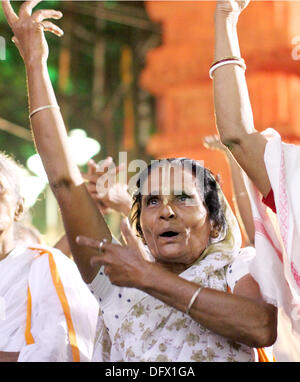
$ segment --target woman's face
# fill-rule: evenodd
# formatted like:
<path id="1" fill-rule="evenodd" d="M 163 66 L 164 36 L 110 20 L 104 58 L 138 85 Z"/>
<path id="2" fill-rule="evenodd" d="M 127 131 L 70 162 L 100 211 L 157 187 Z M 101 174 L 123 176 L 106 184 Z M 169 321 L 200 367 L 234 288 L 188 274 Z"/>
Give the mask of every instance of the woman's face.
<path id="1" fill-rule="evenodd" d="M 166 263 L 178 263 L 188 265 L 196 261 L 208 244 L 211 228 L 208 213 L 197 188 L 196 183 L 196 179 L 179 166 L 176 166 L 175 175 L 172 171 L 168 177 L 163 173 L 161 168 L 153 169 L 148 178 L 148 183 L 143 185 L 143 191 L 140 221 L 141 227 L 143 232 L 144 238 L 153 256 L 157 262 Z"/>
<path id="2" fill-rule="evenodd" d="M 19 216 L 22 212 L 22 205 L 21 201 L 16 201 L 16 196 L 13 191 L 7 179 L 4 175 L 0 174 L 0 240 L 2 240 L 7 232 L 12 229 L 13 223 L 17 220 Z"/>

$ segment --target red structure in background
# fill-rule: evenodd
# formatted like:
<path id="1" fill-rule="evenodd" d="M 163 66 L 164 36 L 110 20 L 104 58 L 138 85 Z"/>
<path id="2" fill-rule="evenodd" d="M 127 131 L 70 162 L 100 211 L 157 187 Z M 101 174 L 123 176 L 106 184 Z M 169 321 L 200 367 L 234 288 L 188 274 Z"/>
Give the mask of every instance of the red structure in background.
<path id="1" fill-rule="evenodd" d="M 149 52 L 146 67 L 141 77 L 141 86 L 157 97 L 158 132 L 150 139 L 147 149 L 149 153 L 157 158 L 183 156 L 191 157 L 200 160 L 216 174 L 220 174 L 223 180 L 222 187 L 230 202 L 232 191 L 230 170 L 223 154 L 205 149 L 202 142 L 204 136 L 216 133 L 213 103 L 212 83 L 207 73 L 213 59 L 214 41 L 214 16 L 215 2 L 194 1 L 190 2 L 166 1 L 146 1 L 146 8 L 151 20 L 161 23 L 163 38 L 161 46 Z M 247 64 L 247 79 L 256 129 L 260 131 L 270 127 L 275 128 L 286 141 L 300 143 L 300 108 L 298 104 L 300 97 L 300 63 L 297 54 L 297 43 L 300 51 L 300 2 L 272 1 L 253 1 L 242 15 L 238 25 L 241 53 Z"/>

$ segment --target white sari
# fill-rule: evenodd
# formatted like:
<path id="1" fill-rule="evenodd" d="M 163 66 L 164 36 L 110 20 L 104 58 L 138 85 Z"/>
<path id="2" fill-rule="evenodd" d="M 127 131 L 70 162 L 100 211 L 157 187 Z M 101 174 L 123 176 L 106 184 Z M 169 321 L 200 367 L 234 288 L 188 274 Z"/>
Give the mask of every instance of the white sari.
<path id="1" fill-rule="evenodd" d="M 262 294 L 266 301 L 278 307 L 279 311 L 279 326 L 278 339 L 275 349 L 280 347 L 282 352 L 282 359 L 289 361 L 300 361 L 300 199 L 299 195 L 300 179 L 300 146 L 283 143 L 278 133 L 272 129 L 268 129 L 263 133 L 268 139 L 265 150 L 264 160 L 273 192 L 277 213 L 275 214 L 261 202 L 262 196 L 248 179 L 247 184 L 250 197 L 255 227 L 255 246 L 257 254 L 254 261 L 250 265 L 250 272 L 259 284 Z"/>
<path id="2" fill-rule="evenodd" d="M 198 323 L 189 316 L 165 304 L 159 300 L 141 291 L 131 288 L 120 288 L 111 284 L 105 275 L 101 270 L 89 287 L 99 300 L 102 312 L 99 318 L 95 350 L 93 361 L 154 362 L 158 361 L 187 362 L 252 362 L 256 360 L 256 350 L 232 341 L 209 330 Z M 237 222 L 228 204 L 222 196 L 228 228 L 225 236 L 210 245 L 193 265 L 179 276 L 206 287 L 227 292 L 229 267 L 240 253 L 241 237 Z"/>
<path id="3" fill-rule="evenodd" d="M 111 361 L 170 362 L 250 362 L 255 360 L 255 350 L 244 345 L 236 343 L 216 334 L 199 324 L 188 315 L 168 306 L 155 298 L 147 294 L 128 312 L 123 321 L 113 340 L 111 356 Z M 232 255 L 217 252 L 210 254 L 181 274 L 180 277 L 197 283 L 205 287 L 227 292 L 226 268 L 232 260 Z"/>
<path id="4" fill-rule="evenodd" d="M 99 306 L 82 279 L 75 264 L 58 250 L 43 247 L 31 248 L 17 247 L 4 259 L 0 263 L 0 294 L 2 311 L 0 317 L 0 351 L 11 352 L 20 352 L 18 362 L 39 361 L 47 362 L 66 361 L 90 361 L 92 357 L 97 318 Z"/>

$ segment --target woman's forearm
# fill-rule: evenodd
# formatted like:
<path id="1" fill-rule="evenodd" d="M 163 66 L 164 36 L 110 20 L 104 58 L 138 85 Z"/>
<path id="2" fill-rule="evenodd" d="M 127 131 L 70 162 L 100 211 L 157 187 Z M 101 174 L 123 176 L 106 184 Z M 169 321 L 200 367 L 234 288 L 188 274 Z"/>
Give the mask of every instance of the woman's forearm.
<path id="1" fill-rule="evenodd" d="M 247 86 L 244 69 L 236 64 L 227 64 L 216 69 L 213 73 L 214 105 L 215 107 L 216 125 L 222 141 L 230 150 L 239 164 L 263 195 L 267 196 L 271 188 L 264 161 L 264 154 L 266 143 L 266 138 L 254 129 L 253 115 Z M 235 56 L 240 57 L 240 52 L 237 31 L 237 24 L 238 16 L 235 14 L 227 14 L 221 11 L 217 7 L 215 15 L 215 59 L 220 60 L 227 57 Z"/>
<path id="2" fill-rule="evenodd" d="M 255 230 L 251 205 L 248 193 L 245 184 L 243 176 L 242 170 L 235 160 L 231 153 L 227 151 L 227 158 L 230 165 L 231 174 L 233 186 L 234 195 L 233 199 L 236 211 L 237 216 L 240 224 L 244 230 L 247 236 L 249 244 L 254 245 Z"/>
<path id="3" fill-rule="evenodd" d="M 19 352 L 12 352 L 0 351 L 0 362 L 17 362 L 19 356 Z"/>
<path id="4" fill-rule="evenodd" d="M 87 282 L 91 282 L 97 272 L 95 268 L 90 266 L 90 258 L 96 253 L 92 250 L 87 248 L 84 251 L 76 245 L 75 241 L 76 235 L 85 235 L 99 238 L 100 240 L 106 238 L 109 242 L 111 239 L 111 235 L 104 219 L 96 207 L 87 190 L 78 167 L 72 157 L 68 147 L 68 136 L 60 110 L 54 108 L 50 108 L 34 114 L 31 120 L 31 124 L 36 146 L 42 160 L 49 179 L 49 182 L 59 204 L 66 232 L 74 259 L 82 275 L 83 279 Z M 27 76 L 30 110 L 32 111 L 39 107 L 47 105 L 56 105 L 56 99 L 48 73 L 46 64 L 38 64 L 33 66 L 27 67 Z"/>
<path id="5" fill-rule="evenodd" d="M 214 16 L 215 24 L 215 40 L 214 61 L 219 60 L 227 56 L 231 56 L 240 57 L 240 49 L 238 40 L 237 29 L 237 18 L 228 16 L 216 11 Z"/>
<path id="6" fill-rule="evenodd" d="M 228 338 L 234 341 L 243 343 L 251 347 L 257 347 L 268 346 L 273 341 L 272 326 L 273 313 L 268 304 L 255 302 L 253 299 L 208 288 L 203 288 L 191 308 L 189 314 L 194 320 L 210 330 L 220 335 Z M 182 278 L 170 272 L 155 264 L 151 264 L 148 277 L 143 278 L 145 284 L 140 289 L 169 305 L 185 313 L 191 298 L 199 286 Z"/>
<path id="7" fill-rule="evenodd" d="M 78 168 L 72 160 L 67 141 L 67 133 L 62 116 L 59 109 L 53 108 L 49 108 L 36 113 L 31 117 L 31 125 L 37 150 L 40 154 L 51 186 L 55 185 L 60 182 L 71 182 L 78 185 L 84 182 Z M 31 112 L 40 107 L 48 105 L 57 105 L 56 97 L 49 77 L 46 63 L 36 63 L 26 67 L 28 91 L 29 105 Z"/>
<path id="8" fill-rule="evenodd" d="M 238 140 L 242 135 L 254 132 L 253 117 L 244 71 L 239 65 L 229 64 L 216 69 L 213 74 L 214 96 L 217 126 L 223 143 L 226 143 L 227 140 Z M 240 51 L 237 32 L 237 21 L 232 17 L 228 17 L 217 12 L 215 15 L 215 61 L 220 60 L 226 57 L 240 57 Z"/>

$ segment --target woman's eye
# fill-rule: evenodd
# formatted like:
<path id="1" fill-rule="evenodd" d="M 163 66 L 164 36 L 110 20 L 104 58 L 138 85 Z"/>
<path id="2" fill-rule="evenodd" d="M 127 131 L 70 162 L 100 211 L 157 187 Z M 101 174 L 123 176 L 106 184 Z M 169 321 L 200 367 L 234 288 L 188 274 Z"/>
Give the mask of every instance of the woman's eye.
<path id="1" fill-rule="evenodd" d="M 154 205 L 158 204 L 159 200 L 158 201 L 158 197 L 150 197 L 147 201 L 147 205 Z"/>
<path id="2" fill-rule="evenodd" d="M 4 186 L 0 183 L 0 194 L 2 194 L 6 191 L 5 190 Z"/>
<path id="3" fill-rule="evenodd" d="M 177 197 L 177 201 L 178 200 L 182 202 L 184 202 L 188 200 L 189 198 L 189 196 L 185 195 L 178 195 Z"/>

